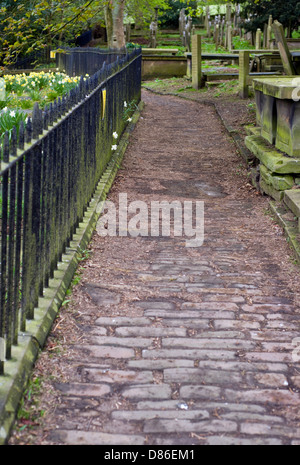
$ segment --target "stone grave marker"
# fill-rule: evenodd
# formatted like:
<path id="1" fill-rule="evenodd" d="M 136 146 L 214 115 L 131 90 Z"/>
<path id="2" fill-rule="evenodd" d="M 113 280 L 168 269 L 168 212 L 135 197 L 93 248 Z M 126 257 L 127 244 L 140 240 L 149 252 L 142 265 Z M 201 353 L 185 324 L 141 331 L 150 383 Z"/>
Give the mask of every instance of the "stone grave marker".
<path id="1" fill-rule="evenodd" d="M 297 74 L 295 68 L 293 64 L 291 55 L 285 37 L 284 32 L 283 25 L 276 20 L 274 22 L 272 27 L 275 35 L 276 42 L 277 42 L 282 61 L 285 74 L 289 75 L 289 76 Z"/>

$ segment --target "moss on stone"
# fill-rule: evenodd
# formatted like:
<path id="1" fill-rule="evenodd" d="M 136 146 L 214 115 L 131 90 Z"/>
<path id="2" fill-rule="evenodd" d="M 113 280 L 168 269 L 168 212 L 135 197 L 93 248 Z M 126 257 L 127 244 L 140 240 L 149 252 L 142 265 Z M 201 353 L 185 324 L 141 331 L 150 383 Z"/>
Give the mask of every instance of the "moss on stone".
<path id="1" fill-rule="evenodd" d="M 274 174 L 263 165 L 261 163 L 260 167 L 260 171 L 261 175 L 266 183 L 271 186 L 275 189 L 279 191 L 284 191 L 292 188 L 294 184 L 294 180 L 293 176 L 289 175 L 282 175 Z"/>
<path id="2" fill-rule="evenodd" d="M 280 152 L 273 147 L 268 144 L 262 137 L 258 136 L 246 136 L 245 142 L 247 147 L 261 162 L 264 165 L 273 173 L 282 174 L 300 174 L 300 159 L 292 158 L 285 155 Z"/>
<path id="3" fill-rule="evenodd" d="M 284 191 L 279 191 L 275 189 L 274 188 L 273 186 L 269 185 L 265 182 L 263 178 L 261 178 L 260 183 L 260 187 L 263 193 L 264 193 L 271 197 L 275 200 L 278 201 L 282 201 L 284 196 Z"/>

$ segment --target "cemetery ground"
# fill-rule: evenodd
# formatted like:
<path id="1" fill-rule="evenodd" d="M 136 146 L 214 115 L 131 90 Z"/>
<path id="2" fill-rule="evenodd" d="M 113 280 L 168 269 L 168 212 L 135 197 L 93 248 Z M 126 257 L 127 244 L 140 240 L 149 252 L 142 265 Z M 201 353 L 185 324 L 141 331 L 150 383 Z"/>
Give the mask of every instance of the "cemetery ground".
<path id="1" fill-rule="evenodd" d="M 243 100 L 237 98 L 235 84 L 229 81 L 206 90 L 194 91 L 187 79 L 157 80 L 143 83 L 144 110 L 132 136 L 120 170 L 108 198 L 116 202 L 120 193 L 127 192 L 129 200 L 203 200 L 205 204 L 205 243 L 198 249 L 186 249 L 181 238 L 101 237 L 95 232 L 88 250 L 82 252 L 82 261 L 46 345 L 37 362 L 10 441 L 11 445 L 24 444 L 184 445 L 193 444 L 300 444 L 299 414 L 300 366 L 294 343 L 299 337 L 299 268 L 283 232 L 272 216 L 267 197 L 261 196 L 253 186 L 244 159 L 231 135 L 238 134 L 244 138 L 244 125 L 254 122 L 253 99 Z"/>

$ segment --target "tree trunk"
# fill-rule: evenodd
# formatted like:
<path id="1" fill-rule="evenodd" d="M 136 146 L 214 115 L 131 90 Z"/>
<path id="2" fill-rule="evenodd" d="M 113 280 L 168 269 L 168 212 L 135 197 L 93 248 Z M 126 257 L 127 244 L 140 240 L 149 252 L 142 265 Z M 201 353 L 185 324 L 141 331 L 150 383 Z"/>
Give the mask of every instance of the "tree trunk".
<path id="1" fill-rule="evenodd" d="M 117 48 L 124 48 L 126 44 L 124 30 L 124 14 L 125 0 L 114 0 L 113 3 L 114 8 L 113 9 L 113 38 L 114 46 Z"/>
<path id="2" fill-rule="evenodd" d="M 107 33 L 108 42 L 108 46 L 112 48 L 121 48 L 125 47 L 126 43 L 124 31 L 124 14 L 125 0 L 110 0 L 109 4 L 105 7 L 105 17 Z"/>

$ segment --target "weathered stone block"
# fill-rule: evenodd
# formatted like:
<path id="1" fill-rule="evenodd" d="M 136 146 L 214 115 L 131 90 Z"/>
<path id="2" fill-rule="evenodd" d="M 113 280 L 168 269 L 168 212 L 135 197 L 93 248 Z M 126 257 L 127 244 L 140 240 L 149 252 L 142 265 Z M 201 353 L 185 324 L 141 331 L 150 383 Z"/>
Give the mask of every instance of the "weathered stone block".
<path id="1" fill-rule="evenodd" d="M 202 67 L 201 69 L 202 63 L 201 42 L 201 36 L 197 34 L 192 37 L 192 81 L 193 87 L 198 90 L 201 86 L 202 76 Z"/>
<path id="2" fill-rule="evenodd" d="M 293 176 L 289 175 L 282 175 L 274 174 L 263 165 L 260 165 L 260 173 L 264 181 L 275 189 L 279 191 L 284 191 L 292 188 L 294 184 L 294 180 Z"/>
<path id="3" fill-rule="evenodd" d="M 267 95 L 260 91 L 256 90 L 255 92 L 256 102 L 256 119 L 257 123 L 261 128 L 261 135 L 271 144 L 275 144 L 276 138 L 277 123 L 276 106 L 276 100 L 274 97 Z"/>
<path id="4" fill-rule="evenodd" d="M 280 191 L 276 190 L 273 186 L 267 184 L 264 180 L 265 179 L 261 179 L 260 182 L 260 187 L 263 192 L 271 197 L 275 200 L 278 201 L 282 201 L 284 196 L 284 191 Z"/>
<path id="5" fill-rule="evenodd" d="M 277 123 L 276 146 L 279 149 L 294 157 L 300 158 L 300 107 L 299 103 L 292 100 L 276 100 L 277 112 Z"/>
<path id="6" fill-rule="evenodd" d="M 300 159 L 292 158 L 281 153 L 274 148 L 269 146 L 263 138 L 259 136 L 246 136 L 245 142 L 247 147 L 261 162 L 264 165 L 273 173 L 282 174 L 300 174 Z"/>
<path id="7" fill-rule="evenodd" d="M 287 190 L 285 193 L 284 197 L 284 201 L 286 205 L 287 205 L 294 214 L 296 216 L 300 219 L 300 190 Z"/>
<path id="8" fill-rule="evenodd" d="M 298 96 L 297 90 L 299 85 L 294 76 L 282 76 L 274 78 L 262 78 L 254 80 L 254 89 L 256 94 L 257 114 L 257 124 L 261 126 L 262 130 L 261 135 L 272 144 L 275 144 L 278 149 L 293 157 L 300 158 L 300 102 L 295 99 L 295 91 Z"/>

